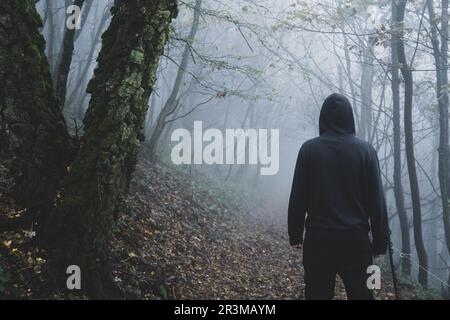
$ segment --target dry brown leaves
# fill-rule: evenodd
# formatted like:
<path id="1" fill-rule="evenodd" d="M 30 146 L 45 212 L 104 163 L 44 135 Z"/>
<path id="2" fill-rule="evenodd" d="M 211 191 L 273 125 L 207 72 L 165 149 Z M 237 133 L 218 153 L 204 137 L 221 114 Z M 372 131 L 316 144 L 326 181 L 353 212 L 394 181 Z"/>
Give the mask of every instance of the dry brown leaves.
<path id="1" fill-rule="evenodd" d="M 158 165 L 150 166 L 140 165 L 136 173 L 136 181 L 128 200 L 129 212 L 123 216 L 115 240 L 114 248 L 116 281 L 131 297 L 153 299 L 302 299 L 304 290 L 301 253 L 292 249 L 288 243 L 284 226 L 272 225 L 249 215 L 221 207 L 204 191 L 181 182 L 176 173 Z M 394 299 L 392 288 L 388 286 L 376 295 L 378 299 Z M 337 281 L 336 290 L 336 299 L 345 299 L 346 295 L 341 281 Z M 214 205 L 214 213 L 209 210 Z"/>
<path id="2" fill-rule="evenodd" d="M 162 166 L 141 163 L 138 167 L 132 189 L 126 202 L 127 208 L 122 214 L 115 231 L 112 249 L 114 279 L 128 298 L 153 299 L 302 299 L 304 289 L 301 262 L 301 253 L 292 249 L 288 243 L 284 226 L 274 225 L 236 210 L 236 203 L 231 203 L 227 206 L 213 198 L 205 190 L 186 183 L 178 174 Z M 44 272 L 46 260 L 45 252 L 37 248 L 29 229 L 16 232 L 0 232 L 0 298 L 30 298 L 59 299 L 64 297 L 57 293 L 49 291 Z M 5 178 L 0 169 L 0 205 L 0 216 L 11 216 L 20 215 L 22 211 L 13 207 L 3 192 Z M 378 299 L 394 299 L 392 288 L 387 285 L 378 295 Z M 338 280 L 336 294 L 336 299 L 345 299 L 345 290 Z M 414 298 L 412 289 L 409 298 Z"/>

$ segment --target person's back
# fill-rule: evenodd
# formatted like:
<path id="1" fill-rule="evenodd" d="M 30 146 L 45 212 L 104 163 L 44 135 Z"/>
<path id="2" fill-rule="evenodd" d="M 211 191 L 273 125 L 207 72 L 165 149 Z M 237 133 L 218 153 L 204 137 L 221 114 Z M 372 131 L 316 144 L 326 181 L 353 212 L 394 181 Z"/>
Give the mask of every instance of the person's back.
<path id="1" fill-rule="evenodd" d="M 332 298 L 331 284 L 334 290 L 334 278 L 337 272 L 344 278 L 349 296 L 355 298 L 370 298 L 370 292 L 361 286 L 362 279 L 353 279 L 345 274 L 347 270 L 361 278 L 372 261 L 372 256 L 386 253 L 388 235 L 386 207 L 381 182 L 376 151 L 372 146 L 356 137 L 352 110 L 349 102 L 343 95 L 333 94 L 324 101 L 319 120 L 320 136 L 304 143 L 299 153 L 294 178 L 289 207 L 289 218 L 288 225 L 291 245 L 303 244 L 303 229 L 306 225 L 303 259 L 305 270 L 306 292 L 307 298 Z M 315 277 L 326 278 L 328 274 L 329 281 L 315 281 Z M 354 287 L 357 281 L 360 288 L 352 290 L 348 287 Z M 373 240 L 371 244 L 368 234 L 371 230 Z"/>

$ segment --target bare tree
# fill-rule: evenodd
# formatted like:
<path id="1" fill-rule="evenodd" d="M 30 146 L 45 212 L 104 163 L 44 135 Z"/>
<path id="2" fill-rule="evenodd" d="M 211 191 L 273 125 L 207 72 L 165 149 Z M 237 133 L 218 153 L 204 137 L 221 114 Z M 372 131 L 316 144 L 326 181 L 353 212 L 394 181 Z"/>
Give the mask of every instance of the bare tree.
<path id="1" fill-rule="evenodd" d="M 441 26 L 440 31 L 437 24 L 437 19 L 434 10 L 434 0 L 427 0 L 427 5 L 429 16 L 431 36 L 431 41 L 433 49 L 433 53 L 436 69 L 436 92 L 439 109 L 439 146 L 438 171 L 439 181 L 442 203 L 443 224 L 446 241 L 446 245 L 450 253 L 450 220 L 449 205 L 448 201 L 450 196 L 449 191 L 449 167 L 450 155 L 449 148 L 448 111 L 449 107 L 448 86 L 448 38 L 449 34 L 448 27 L 448 0 L 442 1 Z M 448 284 L 450 285 L 450 274 L 449 272 Z"/>
<path id="2" fill-rule="evenodd" d="M 183 80 L 185 76 L 191 54 L 190 47 L 194 41 L 199 25 L 201 10 L 202 0 L 196 0 L 194 10 L 194 16 L 190 32 L 186 41 L 180 64 L 179 64 L 176 78 L 171 93 L 157 118 L 156 123 L 151 131 L 151 135 L 147 145 L 147 149 L 146 151 L 150 159 L 154 159 L 156 155 L 155 154 L 158 142 L 166 124 L 166 119 L 169 115 L 174 113 L 179 105 L 179 101 L 178 96 Z"/>
<path id="3" fill-rule="evenodd" d="M 408 216 L 405 208 L 403 186 L 402 186 L 401 137 L 402 139 L 401 130 L 400 101 L 400 83 L 398 61 L 398 46 L 399 36 L 397 32 L 392 32 L 391 39 L 391 58 L 392 62 L 391 71 L 392 77 L 391 84 L 393 103 L 393 132 L 394 146 L 393 150 L 394 158 L 394 175 L 393 179 L 394 185 L 394 194 L 400 223 L 402 244 L 402 252 L 403 256 L 401 262 L 402 271 L 405 275 L 409 276 L 411 272 L 411 263 L 410 261 L 411 251 Z M 393 17 L 397 17 L 397 7 L 394 2 L 397 0 L 392 0 L 392 13 Z M 394 19 L 393 18 L 391 30 L 395 30 Z"/>
<path id="4" fill-rule="evenodd" d="M 404 111 L 405 139 L 406 155 L 410 184 L 413 212 L 413 220 L 415 245 L 419 260 L 420 269 L 419 270 L 419 282 L 423 287 L 427 288 L 428 279 L 427 268 L 428 270 L 427 256 L 423 240 L 422 229 L 422 218 L 419 187 L 416 169 L 416 161 L 414 153 L 414 142 L 412 118 L 413 98 L 413 76 L 410 64 L 407 62 L 403 37 L 404 33 L 404 19 L 407 0 L 400 0 L 392 2 L 396 8 L 396 14 L 393 18 L 395 24 L 395 28 L 394 32 L 398 33 L 397 48 L 398 59 L 405 84 Z"/>

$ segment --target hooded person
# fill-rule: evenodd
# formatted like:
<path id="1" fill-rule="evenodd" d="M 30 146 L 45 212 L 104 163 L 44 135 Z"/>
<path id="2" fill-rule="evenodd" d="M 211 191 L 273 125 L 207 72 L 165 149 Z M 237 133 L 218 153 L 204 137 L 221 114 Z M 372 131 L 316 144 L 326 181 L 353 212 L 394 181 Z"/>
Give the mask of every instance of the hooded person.
<path id="1" fill-rule="evenodd" d="M 356 137 L 353 111 L 350 103 L 345 96 L 335 93 L 326 98 L 321 109 L 319 121 L 319 136 L 304 143 L 299 151 L 289 203 L 288 218 L 288 233 L 291 246 L 303 247 L 303 263 L 305 274 L 305 299 L 325 300 L 334 298 L 335 279 L 337 274 L 342 278 L 349 299 L 374 299 L 367 285 L 367 269 L 372 263 L 372 257 L 386 253 L 388 244 L 388 222 L 386 205 L 382 185 L 377 154 L 374 148 L 368 143 Z"/>

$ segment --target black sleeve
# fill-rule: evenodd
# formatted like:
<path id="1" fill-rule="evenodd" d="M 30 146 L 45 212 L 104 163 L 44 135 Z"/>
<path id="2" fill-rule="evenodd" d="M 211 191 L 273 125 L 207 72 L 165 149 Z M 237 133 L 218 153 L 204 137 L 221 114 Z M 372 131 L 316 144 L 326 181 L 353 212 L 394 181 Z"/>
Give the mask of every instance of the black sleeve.
<path id="1" fill-rule="evenodd" d="M 290 196 L 288 214 L 288 231 L 290 243 L 292 245 L 303 244 L 303 235 L 306 212 L 307 191 L 306 170 L 303 152 L 300 150 L 297 161 L 294 175 L 292 188 Z"/>
<path id="2" fill-rule="evenodd" d="M 388 244 L 389 232 L 387 210 L 383 189 L 378 159 L 376 151 L 372 147 L 368 169 L 368 198 L 367 209 L 369 213 L 370 219 L 372 238 L 372 249 L 374 255 L 381 255 L 386 253 Z"/>

